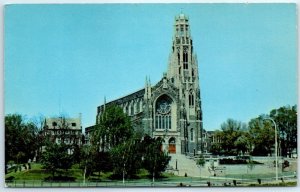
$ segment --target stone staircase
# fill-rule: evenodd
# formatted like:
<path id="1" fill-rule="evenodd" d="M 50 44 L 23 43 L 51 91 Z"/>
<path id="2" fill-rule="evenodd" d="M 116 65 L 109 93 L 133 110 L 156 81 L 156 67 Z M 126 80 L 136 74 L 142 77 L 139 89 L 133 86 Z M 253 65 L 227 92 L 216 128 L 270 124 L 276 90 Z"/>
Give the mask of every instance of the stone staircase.
<path id="1" fill-rule="evenodd" d="M 188 177 L 195 177 L 206 176 L 210 174 L 207 169 L 208 168 L 201 168 L 201 171 L 200 168 L 196 165 L 196 161 L 195 161 L 191 158 L 182 154 L 169 154 L 170 157 L 171 155 L 171 161 L 170 159 L 169 165 L 172 169 L 173 167 L 172 172 L 176 175 L 181 176 L 185 176 L 185 172 L 186 173 Z M 175 170 L 176 168 L 176 159 L 177 161 L 177 170 Z"/>

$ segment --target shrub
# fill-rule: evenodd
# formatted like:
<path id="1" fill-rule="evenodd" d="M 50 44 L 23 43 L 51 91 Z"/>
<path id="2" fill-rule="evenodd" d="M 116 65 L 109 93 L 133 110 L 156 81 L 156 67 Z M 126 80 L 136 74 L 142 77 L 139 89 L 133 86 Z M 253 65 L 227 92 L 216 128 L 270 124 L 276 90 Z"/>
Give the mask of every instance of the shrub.
<path id="1" fill-rule="evenodd" d="M 205 162 L 205 160 L 203 156 L 201 156 L 200 159 L 197 160 L 197 165 L 204 166 Z"/>

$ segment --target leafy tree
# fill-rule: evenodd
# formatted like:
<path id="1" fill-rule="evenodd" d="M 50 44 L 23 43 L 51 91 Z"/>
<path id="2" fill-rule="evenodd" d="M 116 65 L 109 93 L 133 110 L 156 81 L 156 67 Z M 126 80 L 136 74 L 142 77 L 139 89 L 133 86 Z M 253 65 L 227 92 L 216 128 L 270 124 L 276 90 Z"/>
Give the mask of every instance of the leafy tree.
<path id="1" fill-rule="evenodd" d="M 292 151 L 293 149 L 297 149 L 297 106 L 295 105 L 293 106 L 285 106 L 281 107 L 278 109 L 273 109 L 270 113 L 270 117 L 273 118 L 276 123 L 280 138 L 280 141 L 282 156 L 290 156 L 291 158 Z"/>
<path id="2" fill-rule="evenodd" d="M 128 141 L 115 147 L 110 151 L 111 157 L 111 159 L 113 163 L 113 169 L 115 176 L 120 177 L 122 176 L 124 171 L 124 173 L 126 178 L 133 178 L 138 171 L 141 167 L 142 156 L 141 153 L 141 144 L 139 140 L 131 139 L 128 140 Z"/>
<path id="3" fill-rule="evenodd" d="M 224 153 L 223 148 L 222 150 L 221 143 L 218 141 L 221 141 L 222 136 L 222 132 L 218 130 L 217 129 L 214 133 L 213 137 L 215 138 L 214 140 L 216 141 L 212 142 L 210 149 L 210 152 L 214 155 L 220 155 Z"/>
<path id="4" fill-rule="evenodd" d="M 222 153 L 221 148 L 221 144 L 219 143 L 212 143 L 210 150 L 210 152 L 214 155 L 221 155 Z"/>
<path id="5" fill-rule="evenodd" d="M 245 153 L 251 149 L 250 136 L 248 132 L 244 132 L 242 131 L 240 136 L 238 137 L 234 143 L 234 145 L 238 153 L 241 152 L 243 156 L 244 154 L 245 156 Z"/>
<path id="6" fill-rule="evenodd" d="M 127 115 L 123 113 L 123 110 L 119 107 L 115 105 L 108 105 L 105 110 L 101 116 L 100 123 L 96 125 L 95 124 L 95 129 L 93 133 L 91 141 L 93 145 L 97 145 L 102 151 L 104 151 L 124 143 L 126 141 L 130 138 L 132 137 L 133 133 L 133 128 L 132 128 L 130 119 Z"/>
<path id="7" fill-rule="evenodd" d="M 229 119 L 221 125 L 221 129 L 222 131 L 220 134 L 221 142 L 220 144 L 222 149 L 226 155 L 237 155 L 240 151 L 244 151 L 244 153 L 247 149 L 246 144 L 247 143 L 246 139 L 243 135 L 242 137 L 244 131 L 246 130 L 246 126 L 240 122 L 232 119 Z"/>
<path id="8" fill-rule="evenodd" d="M 68 148 L 65 144 L 49 143 L 48 143 L 46 147 L 46 150 L 42 153 L 41 162 L 43 166 L 43 168 L 52 173 L 52 178 L 54 178 L 56 172 L 61 172 L 62 170 L 67 171 L 73 165 L 72 156 L 68 154 Z"/>
<path id="9" fill-rule="evenodd" d="M 253 147 L 252 155 L 253 154 L 254 155 L 265 156 L 269 154 L 271 154 L 273 146 L 274 146 L 274 129 L 272 126 L 272 122 L 264 120 L 263 116 L 259 116 L 258 118 L 251 119 L 249 123 L 249 133 Z"/>
<path id="10" fill-rule="evenodd" d="M 80 148 L 80 166 L 82 170 L 83 168 L 83 173 L 87 178 L 95 172 L 98 172 L 98 176 L 100 177 L 100 174 L 102 170 L 103 172 L 112 170 L 112 165 L 110 157 L 110 154 L 107 152 L 99 152 L 97 148 L 92 146 L 89 146 L 85 145 Z"/>
<path id="11" fill-rule="evenodd" d="M 171 157 L 169 157 L 167 153 L 161 150 L 161 146 L 163 141 L 159 138 L 155 139 L 145 135 L 143 143 L 144 153 L 143 157 L 144 157 L 143 163 L 143 167 L 151 174 L 152 173 L 154 178 L 155 177 L 159 177 L 164 170 L 166 169 Z"/>
<path id="12" fill-rule="evenodd" d="M 229 119 L 221 125 L 221 131 L 215 131 L 214 136 L 218 142 L 212 143 L 210 150 L 211 153 L 215 155 L 221 155 L 219 154 L 228 155 L 233 155 L 244 154 L 248 151 L 249 151 L 251 147 L 250 138 L 248 131 L 247 125 L 238 121 L 231 119 Z"/>
<path id="13" fill-rule="evenodd" d="M 44 146 L 46 145 L 46 139 L 44 134 L 43 133 L 43 129 L 45 121 L 45 117 L 41 114 L 40 114 L 37 116 L 32 117 L 30 121 L 37 127 L 36 143 L 37 147 L 36 156 L 36 161 L 39 161 L 40 159 L 43 147 Z"/>
<path id="14" fill-rule="evenodd" d="M 202 153 L 197 161 L 197 165 L 198 165 L 202 167 L 205 165 L 205 159 L 203 155 L 202 156 Z"/>
<path id="15" fill-rule="evenodd" d="M 21 163 L 27 163 L 29 159 L 33 159 L 38 146 L 37 145 L 36 138 L 37 132 L 37 128 L 33 123 L 29 122 L 25 123 L 21 115 L 17 114 L 12 114 L 10 115 L 6 115 L 5 118 L 5 163 L 6 165 L 8 161 L 13 161 L 18 164 Z"/>
<path id="16" fill-rule="evenodd" d="M 81 157 L 81 155 L 82 151 L 81 153 L 81 149 L 79 145 L 78 144 L 74 144 L 70 147 L 69 147 L 72 151 L 71 157 L 74 163 L 80 163 L 82 155 Z"/>

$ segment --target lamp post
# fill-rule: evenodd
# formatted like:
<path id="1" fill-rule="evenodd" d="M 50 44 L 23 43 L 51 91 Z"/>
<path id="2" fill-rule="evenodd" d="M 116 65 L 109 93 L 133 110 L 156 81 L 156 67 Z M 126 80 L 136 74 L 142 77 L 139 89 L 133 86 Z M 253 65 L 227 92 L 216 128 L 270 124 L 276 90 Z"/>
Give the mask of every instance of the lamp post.
<path id="1" fill-rule="evenodd" d="M 90 151 L 88 147 L 89 146 L 85 144 L 84 146 L 85 156 L 86 159 L 85 160 L 84 174 L 83 183 L 84 187 L 86 184 L 86 179 L 87 165 L 87 156 L 89 156 L 89 151 Z"/>
<path id="2" fill-rule="evenodd" d="M 124 153 L 123 156 L 123 186 L 125 183 L 125 166 Z"/>
<path id="3" fill-rule="evenodd" d="M 125 165 L 126 167 L 125 160 L 126 151 L 126 147 L 125 140 L 123 144 L 125 148 L 124 151 L 122 159 L 123 161 L 123 173 L 122 171 L 123 175 L 122 173 L 123 177 L 123 186 L 125 183 Z"/>
<path id="4" fill-rule="evenodd" d="M 268 120 L 272 121 L 273 125 L 274 123 L 275 129 L 275 165 L 276 177 L 276 181 L 278 181 L 278 149 L 277 134 L 277 126 L 275 122 L 272 118 L 268 117 L 263 118 L 266 120 Z"/>

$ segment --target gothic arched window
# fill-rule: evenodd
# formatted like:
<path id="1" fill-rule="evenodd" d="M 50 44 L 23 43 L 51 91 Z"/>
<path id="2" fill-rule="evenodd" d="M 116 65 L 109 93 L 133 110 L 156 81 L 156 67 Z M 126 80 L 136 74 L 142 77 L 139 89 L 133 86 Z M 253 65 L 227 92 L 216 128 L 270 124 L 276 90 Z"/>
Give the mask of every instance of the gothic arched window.
<path id="1" fill-rule="evenodd" d="M 134 115 L 134 103 L 132 103 L 130 109 L 130 115 Z"/>
<path id="2" fill-rule="evenodd" d="M 184 69 L 188 69 L 188 48 L 186 47 L 184 48 L 183 59 L 183 63 Z"/>
<path id="3" fill-rule="evenodd" d="M 166 95 L 163 95 L 158 99 L 156 103 L 155 114 L 155 128 L 158 129 L 171 129 L 171 109 L 172 99 Z"/>
<path id="4" fill-rule="evenodd" d="M 193 141 L 194 133 L 193 127 L 190 132 L 191 136 L 191 141 Z"/>
<path id="5" fill-rule="evenodd" d="M 194 95 L 192 91 L 190 91 L 189 96 L 189 106 L 194 106 Z"/>
<path id="6" fill-rule="evenodd" d="M 135 110 L 137 114 L 138 113 L 140 112 L 140 101 L 137 101 L 136 104 L 135 108 L 137 109 Z"/>

